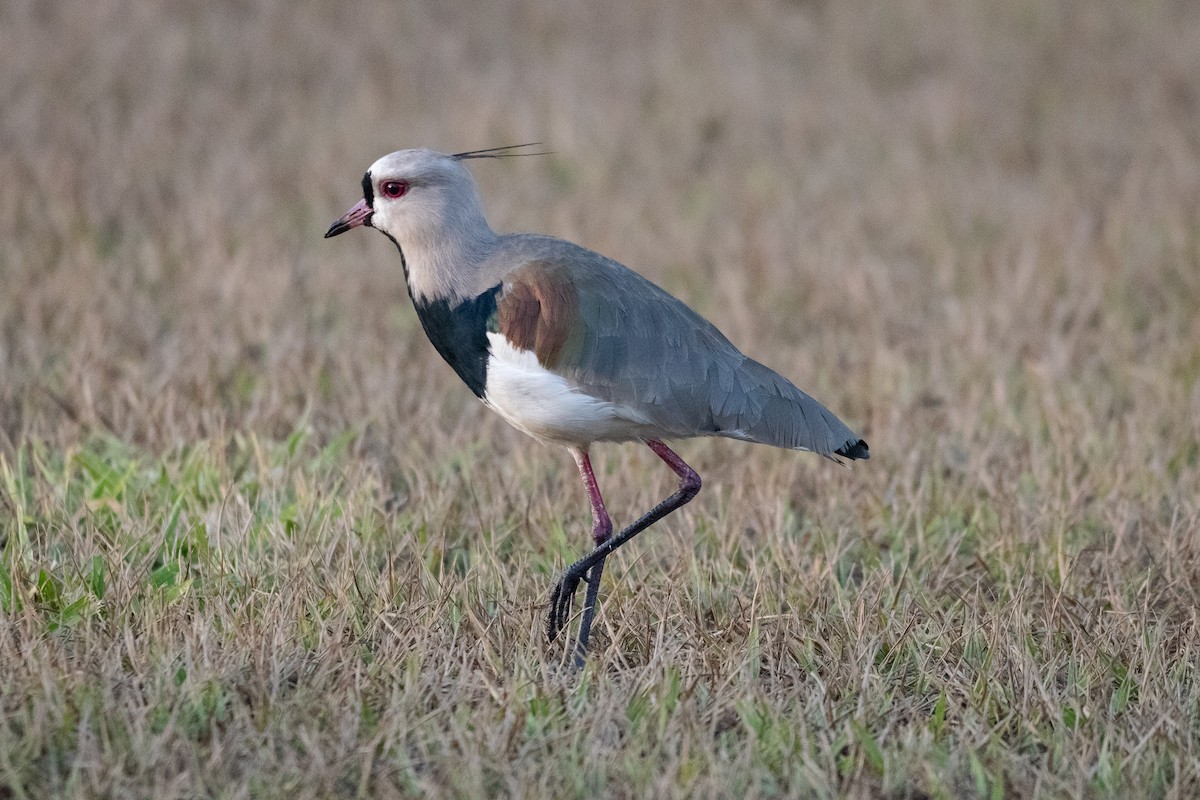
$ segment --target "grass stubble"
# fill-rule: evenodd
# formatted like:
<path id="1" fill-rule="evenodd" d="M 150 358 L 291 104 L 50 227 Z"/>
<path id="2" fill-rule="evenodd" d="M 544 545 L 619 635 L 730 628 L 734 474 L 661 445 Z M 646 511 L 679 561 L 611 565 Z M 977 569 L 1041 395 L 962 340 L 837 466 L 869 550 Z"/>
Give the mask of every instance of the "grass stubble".
<path id="1" fill-rule="evenodd" d="M 1200 15 L 1193 3 L 1145 2 L 645 4 L 617 13 L 519 0 L 474 10 L 372 3 L 52 4 L 22 0 L 0 8 L 0 789 L 2 797 L 798 796 L 1195 796 L 1200 790 L 1200 689 L 1197 685 L 1200 502 Z M 810 457 L 719 441 L 681 445 L 706 482 L 700 498 L 620 554 L 608 576 L 590 665 L 574 676 L 540 630 L 552 577 L 587 546 L 588 507 L 568 459 L 512 432 L 471 399 L 420 336 L 393 252 L 380 236 L 321 242 L 323 227 L 356 197 L 357 171 L 384 151 L 423 143 L 450 150 L 526 141 L 541 137 L 557 155 L 476 167 L 494 225 L 569 237 L 633 265 L 715 320 L 736 342 L 834 408 L 872 443 L 872 460 L 846 471 Z M 598 448 L 597 463 L 615 521 L 628 520 L 671 490 L 671 474 L 629 446 Z"/>

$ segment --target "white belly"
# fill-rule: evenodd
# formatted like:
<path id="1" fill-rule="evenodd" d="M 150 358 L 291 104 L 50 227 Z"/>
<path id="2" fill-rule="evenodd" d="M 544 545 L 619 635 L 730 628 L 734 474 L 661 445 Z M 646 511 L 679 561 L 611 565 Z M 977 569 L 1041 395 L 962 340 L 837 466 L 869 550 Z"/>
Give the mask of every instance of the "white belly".
<path id="1" fill-rule="evenodd" d="M 487 365 L 484 402 L 516 428 L 540 440 L 581 446 L 596 441 L 617 441 L 641 439 L 652 434 L 650 421 L 636 410 L 593 397 L 573 386 L 565 379 L 541 366 L 534 352 L 515 349 L 501 334 L 488 333 L 491 351 Z"/>

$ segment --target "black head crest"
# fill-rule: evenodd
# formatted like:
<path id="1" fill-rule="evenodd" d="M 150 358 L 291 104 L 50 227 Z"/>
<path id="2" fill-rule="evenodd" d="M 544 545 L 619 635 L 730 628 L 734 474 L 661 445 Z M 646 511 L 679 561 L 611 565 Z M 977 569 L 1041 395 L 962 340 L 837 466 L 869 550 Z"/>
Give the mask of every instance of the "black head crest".
<path id="1" fill-rule="evenodd" d="M 485 158 L 500 158 L 529 156 L 550 155 L 553 151 L 525 152 L 511 152 L 520 148 L 535 147 L 541 147 L 541 142 L 529 143 L 489 148 L 452 154 L 450 157 L 456 160 L 478 159 Z"/>

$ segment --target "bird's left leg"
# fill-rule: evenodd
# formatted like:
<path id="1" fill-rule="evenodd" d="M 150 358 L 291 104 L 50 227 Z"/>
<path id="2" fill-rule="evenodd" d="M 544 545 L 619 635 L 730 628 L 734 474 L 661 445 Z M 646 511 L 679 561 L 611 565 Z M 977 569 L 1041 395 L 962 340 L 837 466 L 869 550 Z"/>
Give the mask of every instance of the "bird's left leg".
<path id="1" fill-rule="evenodd" d="M 571 598 L 581 579 L 586 575 L 589 581 L 589 597 L 593 596 L 592 571 L 594 567 L 601 566 L 608 555 L 648 527 L 679 508 L 694 498 L 701 488 L 701 480 L 698 474 L 667 446 L 658 440 L 651 440 L 645 443 L 679 476 L 679 484 L 676 491 L 614 537 L 608 537 L 589 554 L 570 566 L 559 581 L 552 594 L 547 630 L 548 636 L 552 642 L 560 629 L 566 625 L 569 618 Z M 581 626 L 580 639 L 581 645 L 586 645 L 589 632 L 588 627 Z M 590 616 L 585 616 L 582 622 L 588 626 L 591 621 Z M 583 650 L 582 646 L 577 655 L 577 661 L 581 659 Z"/>
<path id="2" fill-rule="evenodd" d="M 592 537 L 597 547 L 603 544 L 612 536 L 612 525 L 596 480 L 587 450 L 583 448 L 572 448 L 571 452 L 576 462 L 591 504 L 593 516 Z M 552 642 L 569 617 L 572 599 L 580 578 L 575 578 L 568 584 L 565 580 L 556 584 L 551 600 L 547 629 L 548 637 Z M 605 559 L 600 559 L 586 571 L 587 588 L 579 644 L 580 655 L 586 650 L 587 640 L 597 601 L 599 586 Z"/>

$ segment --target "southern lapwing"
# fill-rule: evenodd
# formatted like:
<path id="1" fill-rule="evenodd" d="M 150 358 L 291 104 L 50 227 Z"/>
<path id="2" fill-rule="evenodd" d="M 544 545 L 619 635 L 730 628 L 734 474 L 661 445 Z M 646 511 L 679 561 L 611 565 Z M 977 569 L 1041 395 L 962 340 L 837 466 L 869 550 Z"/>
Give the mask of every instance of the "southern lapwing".
<path id="1" fill-rule="evenodd" d="M 475 181 L 463 164 L 467 159 L 513 155 L 515 148 L 495 148 L 450 155 L 423 149 L 400 150 L 376 161 L 362 178 L 363 198 L 327 229 L 326 239 L 365 224 L 385 234 L 399 249 L 407 287 L 419 319 L 431 343 L 479 399 L 515 427 L 539 440 L 566 446 L 576 461 L 592 506 L 594 550 L 567 568 L 551 593 L 546 633 L 552 641 L 567 623 L 580 580 L 587 582 L 576 659 L 585 653 L 606 557 L 646 528 L 692 500 L 701 487 L 701 478 L 662 440 L 717 436 L 852 459 L 869 458 L 868 444 L 818 402 L 772 370 L 740 353 L 714 326 L 670 294 L 620 263 L 561 239 L 531 234 L 496 234 L 489 225 Z M 679 477 L 679 489 L 615 536 L 588 456 L 592 443 L 629 441 L 644 442 Z"/>

